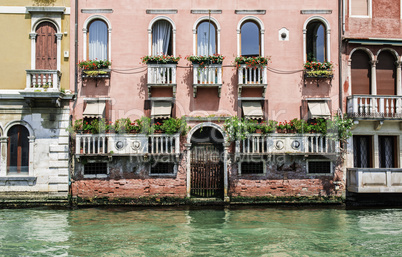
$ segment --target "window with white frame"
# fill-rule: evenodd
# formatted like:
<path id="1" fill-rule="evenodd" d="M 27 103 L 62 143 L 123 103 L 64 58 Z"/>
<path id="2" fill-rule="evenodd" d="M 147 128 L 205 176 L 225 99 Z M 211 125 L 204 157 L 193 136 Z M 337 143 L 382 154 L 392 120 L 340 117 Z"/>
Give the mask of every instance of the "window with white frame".
<path id="1" fill-rule="evenodd" d="M 9 130 L 7 134 L 8 138 L 7 161 L 7 168 L 8 174 L 21 174 L 27 175 L 29 172 L 29 132 L 27 128 L 21 125 L 13 125 Z"/>
<path id="2" fill-rule="evenodd" d="M 87 35 L 88 42 L 88 54 L 87 58 L 91 60 L 95 59 L 102 60 L 108 60 L 108 27 L 106 23 L 99 19 L 97 19 L 88 24 L 88 37 Z"/>
<path id="3" fill-rule="evenodd" d="M 241 55 L 244 56 L 260 56 L 261 54 L 261 44 L 260 29 L 259 25 L 255 22 L 250 20 L 246 20 L 246 21 L 242 23 L 240 31 L 241 37 L 240 36 Z"/>
<path id="4" fill-rule="evenodd" d="M 172 26 L 169 21 L 163 20 L 158 20 L 153 24 L 152 29 L 152 54 L 153 56 L 162 55 L 173 55 L 173 35 Z"/>
<path id="5" fill-rule="evenodd" d="M 217 37 L 215 24 L 209 21 L 204 21 L 200 23 L 199 23 L 197 27 L 197 55 L 200 56 L 205 56 L 212 55 L 217 53 Z"/>
<path id="6" fill-rule="evenodd" d="M 316 61 L 323 62 L 327 61 L 326 47 L 327 43 L 326 34 L 327 34 L 325 26 L 320 20 L 314 20 L 308 23 L 307 28 L 306 45 L 307 61 Z"/>

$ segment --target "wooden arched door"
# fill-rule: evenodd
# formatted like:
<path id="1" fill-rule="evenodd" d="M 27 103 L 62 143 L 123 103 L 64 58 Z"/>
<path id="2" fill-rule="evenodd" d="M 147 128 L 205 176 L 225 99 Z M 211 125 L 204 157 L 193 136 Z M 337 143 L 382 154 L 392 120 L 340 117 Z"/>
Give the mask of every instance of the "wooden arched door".
<path id="1" fill-rule="evenodd" d="M 57 70 L 57 46 L 56 29 L 54 25 L 50 22 L 43 22 L 38 25 L 36 31 L 37 35 L 36 42 L 36 69 L 47 70 Z"/>

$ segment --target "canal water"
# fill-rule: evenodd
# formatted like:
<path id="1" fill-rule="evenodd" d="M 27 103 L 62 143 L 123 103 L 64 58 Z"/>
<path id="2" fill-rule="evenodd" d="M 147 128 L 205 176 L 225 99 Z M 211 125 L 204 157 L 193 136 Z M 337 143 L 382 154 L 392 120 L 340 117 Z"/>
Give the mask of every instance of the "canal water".
<path id="1" fill-rule="evenodd" d="M 402 256 L 402 209 L 366 209 L 362 210 L 295 208 L 221 208 L 197 209 L 185 208 L 109 208 L 105 209 L 93 208 L 73 210 L 33 209 L 0 209 L 0 256 Z"/>

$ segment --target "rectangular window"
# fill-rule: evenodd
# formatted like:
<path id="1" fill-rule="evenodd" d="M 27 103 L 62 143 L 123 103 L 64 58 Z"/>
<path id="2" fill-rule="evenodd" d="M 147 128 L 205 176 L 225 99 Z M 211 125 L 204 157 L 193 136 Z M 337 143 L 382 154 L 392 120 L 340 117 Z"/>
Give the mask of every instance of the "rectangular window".
<path id="1" fill-rule="evenodd" d="M 99 163 L 88 163 L 84 165 L 84 175 L 107 175 L 107 163 L 101 162 L 97 162 Z"/>
<path id="2" fill-rule="evenodd" d="M 370 16 L 370 8 L 371 0 L 350 0 L 350 16 L 357 16 L 366 17 Z"/>
<path id="3" fill-rule="evenodd" d="M 247 175 L 248 174 L 264 174 L 264 162 L 260 161 L 261 162 L 241 162 L 240 173 L 241 174 Z"/>
<path id="4" fill-rule="evenodd" d="M 353 136 L 353 141 L 354 163 L 354 167 L 357 168 L 372 168 L 372 137 L 370 136 Z"/>
<path id="5" fill-rule="evenodd" d="M 397 137 L 395 136 L 379 136 L 379 167 L 382 168 L 393 168 L 397 167 L 396 162 L 397 158 L 396 157 L 396 143 Z"/>
<path id="6" fill-rule="evenodd" d="M 175 164 L 172 162 L 159 162 L 157 163 L 152 165 L 151 167 L 150 174 L 152 175 L 159 174 L 157 175 L 164 174 L 174 174 L 174 168 Z"/>
<path id="7" fill-rule="evenodd" d="M 308 173 L 311 174 L 331 174 L 332 172 L 331 165 L 333 164 L 329 161 L 308 161 Z"/>

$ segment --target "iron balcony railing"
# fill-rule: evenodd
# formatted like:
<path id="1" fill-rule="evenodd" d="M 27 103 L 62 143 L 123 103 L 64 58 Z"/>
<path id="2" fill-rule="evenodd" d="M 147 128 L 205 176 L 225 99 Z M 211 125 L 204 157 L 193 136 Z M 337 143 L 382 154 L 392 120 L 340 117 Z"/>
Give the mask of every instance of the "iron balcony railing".
<path id="1" fill-rule="evenodd" d="M 347 111 L 349 116 L 355 117 L 368 118 L 402 118 L 402 96 L 389 96 L 357 95 L 353 95 L 348 97 L 348 106 Z"/>
<path id="2" fill-rule="evenodd" d="M 347 171 L 347 189 L 349 192 L 362 193 L 402 193 L 402 169 L 398 168 L 348 168 Z"/>

